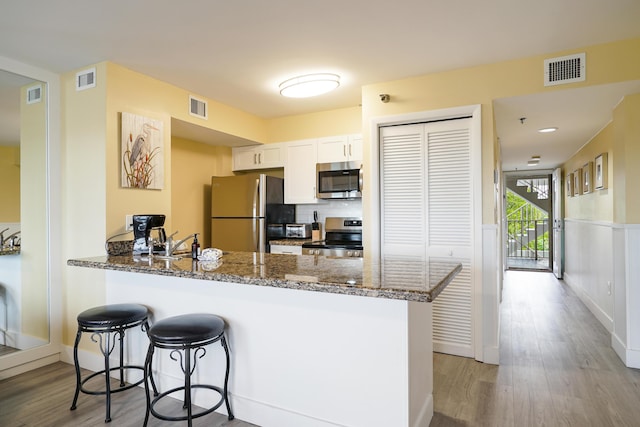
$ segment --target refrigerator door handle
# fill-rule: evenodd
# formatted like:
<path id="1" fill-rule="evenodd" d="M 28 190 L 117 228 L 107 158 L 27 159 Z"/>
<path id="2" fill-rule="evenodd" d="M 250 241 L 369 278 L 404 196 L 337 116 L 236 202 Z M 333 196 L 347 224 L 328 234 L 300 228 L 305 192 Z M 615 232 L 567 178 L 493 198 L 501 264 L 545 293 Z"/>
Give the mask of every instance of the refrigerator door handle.
<path id="1" fill-rule="evenodd" d="M 256 252 L 266 252 L 266 219 L 259 219 L 255 223 L 258 229 L 254 235 L 258 235 L 258 240 L 257 245 Z"/>

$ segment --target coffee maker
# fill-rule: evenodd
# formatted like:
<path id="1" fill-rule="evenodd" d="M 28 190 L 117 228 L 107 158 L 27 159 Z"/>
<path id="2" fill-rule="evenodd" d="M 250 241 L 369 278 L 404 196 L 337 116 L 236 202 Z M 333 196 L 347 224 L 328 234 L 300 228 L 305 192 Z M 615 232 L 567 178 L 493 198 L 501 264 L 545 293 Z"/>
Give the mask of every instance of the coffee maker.
<path id="1" fill-rule="evenodd" d="M 163 227 L 165 220 L 165 215 L 152 214 L 150 215 L 133 215 L 133 230 L 134 234 L 133 255 L 150 254 L 150 247 L 153 254 L 159 254 L 163 253 L 165 249 L 164 244 L 166 241 L 166 235 Z M 152 236 L 153 231 L 157 232 L 157 236 Z"/>

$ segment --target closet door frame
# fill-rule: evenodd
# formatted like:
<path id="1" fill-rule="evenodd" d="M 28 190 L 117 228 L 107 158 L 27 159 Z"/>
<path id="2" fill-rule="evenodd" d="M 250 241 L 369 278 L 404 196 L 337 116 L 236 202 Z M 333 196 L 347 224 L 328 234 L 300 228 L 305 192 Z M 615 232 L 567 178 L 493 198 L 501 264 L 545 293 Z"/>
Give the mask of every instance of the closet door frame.
<path id="1" fill-rule="evenodd" d="M 366 195 L 368 202 L 370 216 L 367 220 L 368 234 L 368 254 L 371 258 L 372 262 L 379 263 L 381 259 L 381 208 L 380 185 L 380 128 L 386 126 L 410 124 L 467 117 L 471 117 L 471 174 L 473 178 L 473 250 L 472 261 L 473 303 L 475 310 L 473 322 L 474 328 L 474 342 L 475 360 L 484 361 L 484 348 L 494 343 L 485 343 L 483 339 L 485 330 L 489 336 L 493 335 L 492 330 L 496 328 L 499 322 L 497 313 L 487 312 L 483 309 L 483 278 L 482 263 L 483 259 L 482 228 L 482 151 L 481 104 L 450 108 L 372 118 L 370 130 L 369 174 L 371 178 L 368 182 L 369 190 Z M 486 254 L 493 258 L 496 254 Z M 486 360 L 490 363 L 498 362 Z"/>

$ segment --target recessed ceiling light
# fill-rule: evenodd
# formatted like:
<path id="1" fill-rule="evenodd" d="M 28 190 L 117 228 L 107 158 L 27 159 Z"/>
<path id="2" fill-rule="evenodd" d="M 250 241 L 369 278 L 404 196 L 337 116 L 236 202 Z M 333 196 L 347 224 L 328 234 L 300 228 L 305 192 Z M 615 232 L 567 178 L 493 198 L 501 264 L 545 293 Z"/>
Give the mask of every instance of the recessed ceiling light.
<path id="1" fill-rule="evenodd" d="M 528 166 L 535 166 L 539 164 L 539 160 L 529 160 L 528 162 Z"/>
<path id="2" fill-rule="evenodd" d="M 299 76 L 286 80 L 279 85 L 281 95 L 288 97 L 301 98 L 317 96 L 331 91 L 340 86 L 340 76 L 329 73 L 318 73 Z"/>
<path id="3" fill-rule="evenodd" d="M 556 127 L 546 127 L 548 128 L 543 128 L 538 130 L 538 132 L 543 133 L 549 133 L 557 131 L 559 129 Z"/>

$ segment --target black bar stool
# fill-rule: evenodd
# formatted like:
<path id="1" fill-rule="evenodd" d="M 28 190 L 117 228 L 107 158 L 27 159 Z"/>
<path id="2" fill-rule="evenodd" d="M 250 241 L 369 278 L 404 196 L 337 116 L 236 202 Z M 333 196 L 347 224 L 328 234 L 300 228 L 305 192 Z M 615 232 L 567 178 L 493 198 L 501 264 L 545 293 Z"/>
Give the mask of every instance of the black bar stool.
<path id="1" fill-rule="evenodd" d="M 144 426 L 148 424 L 149 412 L 159 419 L 169 421 L 182 421 L 187 420 L 188 426 L 192 426 L 192 419 L 206 415 L 216 410 L 225 402 L 229 421 L 234 419 L 228 398 L 228 383 L 230 364 L 229 351 L 225 335 L 225 323 L 223 319 L 212 314 L 187 314 L 167 318 L 157 322 L 149 329 L 148 334 L 150 342 L 145 363 L 145 377 L 151 378 L 155 398 L 151 401 L 148 382 L 144 382 L 147 399 L 146 411 Z M 195 370 L 198 359 L 204 357 L 206 350 L 204 346 L 220 341 L 226 355 L 226 368 L 223 388 L 207 384 L 191 384 L 191 375 Z M 184 377 L 184 386 L 173 388 L 158 395 L 151 374 L 152 361 L 155 348 L 167 349 L 171 350 L 170 356 L 175 362 L 179 360 Z M 154 407 L 160 400 L 177 391 L 184 391 L 183 408 L 187 410 L 186 415 L 174 416 L 159 413 Z M 193 415 L 191 391 L 195 388 L 202 388 L 216 391 L 220 396 L 219 401 L 209 408 Z"/>
<path id="2" fill-rule="evenodd" d="M 124 365 L 124 342 L 125 330 L 139 326 L 144 331 L 148 331 L 148 310 L 145 306 L 137 304 L 113 304 L 88 309 L 77 315 L 78 329 L 74 345 L 74 361 L 76 373 L 76 388 L 71 410 L 75 410 L 80 390 L 87 395 L 106 395 L 106 415 L 105 422 L 111 422 L 111 393 L 124 391 L 132 388 L 140 384 L 145 380 L 144 376 L 139 381 L 127 385 L 124 380 L 124 372 L 128 369 L 140 370 L 144 373 L 144 366 Z M 78 347 L 83 332 L 91 333 L 92 342 L 97 342 L 104 357 L 104 369 L 81 379 L 80 368 L 78 358 Z M 95 377 L 104 374 L 105 378 L 105 390 L 87 390 L 84 386 L 86 382 Z M 119 359 L 119 365 L 115 367 L 110 367 L 109 358 L 116 344 L 116 334 L 120 340 Z M 112 390 L 110 382 L 110 371 L 119 370 L 120 383 L 118 388 Z M 156 390 L 155 384 L 151 376 L 152 387 Z"/>

